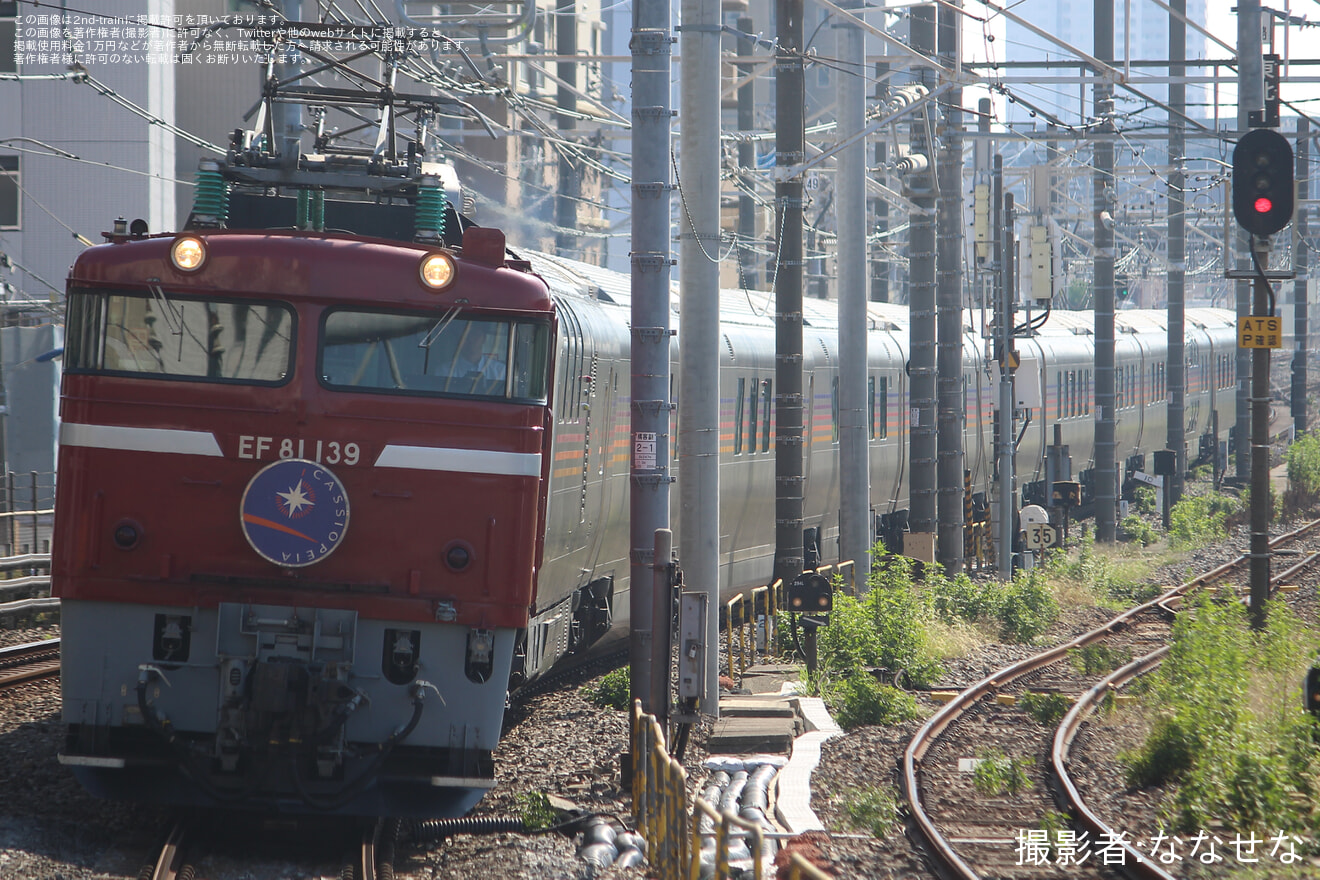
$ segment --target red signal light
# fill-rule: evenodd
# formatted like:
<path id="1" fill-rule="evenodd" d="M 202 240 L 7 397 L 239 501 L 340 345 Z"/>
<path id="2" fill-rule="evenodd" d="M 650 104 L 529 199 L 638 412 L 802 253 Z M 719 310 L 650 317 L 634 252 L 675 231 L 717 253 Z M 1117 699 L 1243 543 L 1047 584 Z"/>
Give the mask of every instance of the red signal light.
<path id="1" fill-rule="evenodd" d="M 1268 214 L 1273 208 L 1273 203 L 1271 199 L 1262 195 L 1256 199 L 1254 203 L 1254 208 L 1257 213 L 1262 214 Z"/>

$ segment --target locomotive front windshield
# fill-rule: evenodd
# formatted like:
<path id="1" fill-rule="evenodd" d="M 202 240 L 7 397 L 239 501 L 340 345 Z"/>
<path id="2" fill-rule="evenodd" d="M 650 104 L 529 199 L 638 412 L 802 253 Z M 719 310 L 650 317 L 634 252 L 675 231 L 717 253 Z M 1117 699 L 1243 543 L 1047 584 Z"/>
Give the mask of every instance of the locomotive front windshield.
<path id="1" fill-rule="evenodd" d="M 294 313 L 289 306 L 273 302 L 231 301 L 187 297 L 155 288 L 147 292 L 76 290 L 70 292 L 66 336 L 66 366 L 68 370 L 159 378 L 204 380 L 248 384 L 281 384 L 292 372 Z"/>
<path id="2" fill-rule="evenodd" d="M 546 401 L 549 352 L 549 327 L 545 322 L 480 320 L 458 317 L 458 312 L 417 314 L 339 309 L 328 312 L 322 326 L 320 375 L 326 387 L 407 394 L 493 397 L 540 403 Z"/>

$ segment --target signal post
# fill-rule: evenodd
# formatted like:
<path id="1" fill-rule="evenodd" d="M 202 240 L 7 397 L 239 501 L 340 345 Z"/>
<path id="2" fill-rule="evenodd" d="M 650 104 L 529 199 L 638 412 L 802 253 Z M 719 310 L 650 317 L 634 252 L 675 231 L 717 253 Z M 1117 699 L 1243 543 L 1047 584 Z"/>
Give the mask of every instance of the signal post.
<path id="1" fill-rule="evenodd" d="M 1269 486 L 1269 381 L 1271 349 L 1282 346 L 1281 319 L 1275 315 L 1274 294 L 1267 271 L 1271 237 L 1291 222 L 1294 211 L 1294 159 L 1292 149 L 1286 138 L 1271 128 L 1254 128 L 1240 139 L 1233 153 L 1232 195 L 1235 218 L 1249 235 L 1253 270 L 1253 302 L 1250 316 L 1239 318 L 1238 347 L 1252 350 L 1251 409 L 1250 609 L 1253 628 L 1262 629 L 1265 625 L 1265 605 L 1269 594 L 1270 560 L 1268 530 L 1270 509 Z"/>

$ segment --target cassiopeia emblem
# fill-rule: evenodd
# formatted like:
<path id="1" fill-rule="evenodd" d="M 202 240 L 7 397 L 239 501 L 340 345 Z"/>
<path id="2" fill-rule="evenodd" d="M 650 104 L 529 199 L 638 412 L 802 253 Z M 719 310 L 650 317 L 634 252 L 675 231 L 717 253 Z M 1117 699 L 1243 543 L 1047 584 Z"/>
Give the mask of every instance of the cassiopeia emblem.
<path id="1" fill-rule="evenodd" d="M 316 462 L 302 459 L 284 459 L 266 466 L 252 478 L 244 492 L 240 507 L 242 529 L 250 545 L 264 559 L 284 567 L 304 567 L 320 561 L 333 552 L 343 539 L 349 523 L 349 501 L 344 485 L 328 468 Z"/>

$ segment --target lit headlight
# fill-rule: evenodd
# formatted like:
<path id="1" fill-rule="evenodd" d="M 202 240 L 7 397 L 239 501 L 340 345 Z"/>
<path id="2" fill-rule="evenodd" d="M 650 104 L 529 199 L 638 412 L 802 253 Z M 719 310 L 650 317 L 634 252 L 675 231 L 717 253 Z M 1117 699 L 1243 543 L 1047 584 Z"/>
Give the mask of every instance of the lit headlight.
<path id="1" fill-rule="evenodd" d="M 194 272 L 201 268 L 206 259 L 206 247 L 202 239 L 194 236 L 183 236 L 176 239 L 171 247 L 170 254 L 171 260 L 174 266 L 181 271 L 188 272 Z"/>
<path id="2" fill-rule="evenodd" d="M 453 280 L 456 274 L 456 267 L 451 257 L 443 253 L 433 253 L 427 255 L 421 262 L 419 271 L 422 282 L 428 287 L 435 290 L 440 290 L 448 286 Z"/>

